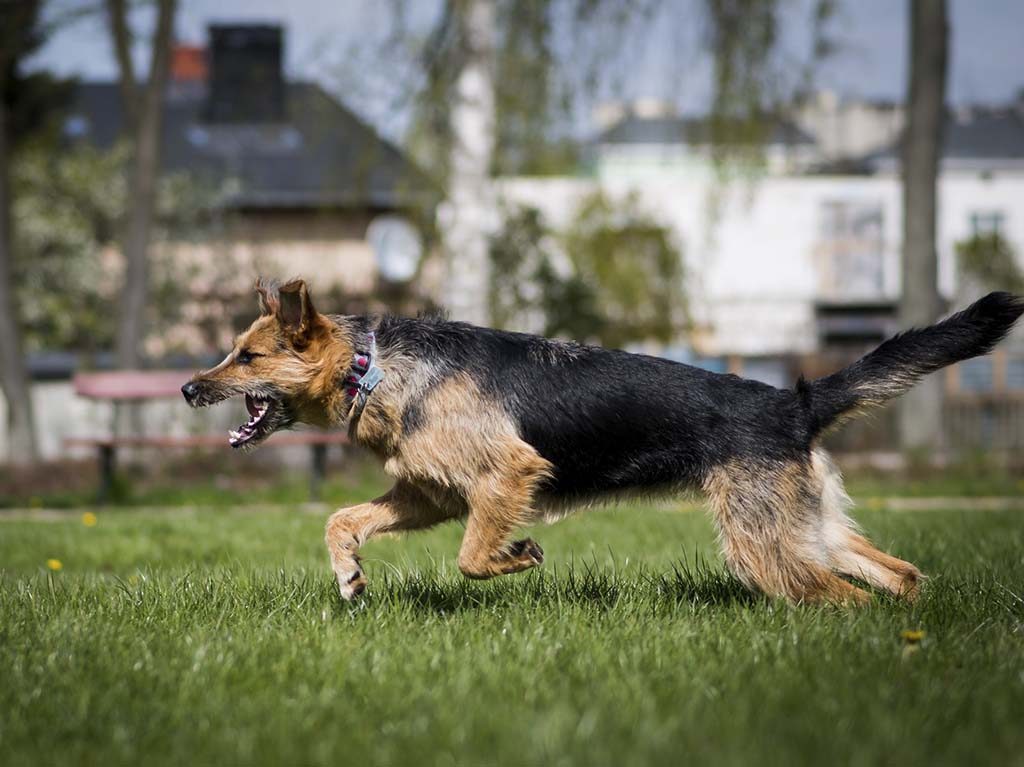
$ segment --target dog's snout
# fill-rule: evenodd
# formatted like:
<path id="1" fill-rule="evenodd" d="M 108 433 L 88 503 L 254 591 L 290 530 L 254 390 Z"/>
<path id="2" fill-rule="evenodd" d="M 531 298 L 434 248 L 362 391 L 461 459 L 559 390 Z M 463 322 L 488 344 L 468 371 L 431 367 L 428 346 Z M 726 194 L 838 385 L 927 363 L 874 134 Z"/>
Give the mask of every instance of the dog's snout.
<path id="1" fill-rule="evenodd" d="M 198 383 L 190 381 L 181 387 L 181 391 L 186 401 L 191 404 L 195 400 L 199 393 L 200 389 Z"/>

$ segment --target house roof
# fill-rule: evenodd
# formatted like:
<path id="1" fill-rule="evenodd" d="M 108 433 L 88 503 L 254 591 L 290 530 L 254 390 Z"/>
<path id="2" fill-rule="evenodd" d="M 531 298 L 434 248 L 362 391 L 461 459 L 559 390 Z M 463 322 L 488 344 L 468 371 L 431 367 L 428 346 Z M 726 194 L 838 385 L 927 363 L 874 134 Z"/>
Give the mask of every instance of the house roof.
<path id="1" fill-rule="evenodd" d="M 681 144 L 703 145 L 711 142 L 712 124 L 708 118 L 687 118 L 671 116 L 655 117 L 643 117 L 633 114 L 629 114 L 600 134 L 595 141 L 599 144 Z M 814 139 L 787 120 L 778 119 L 772 124 L 768 139 L 769 144 L 800 145 L 814 145 Z"/>
<path id="2" fill-rule="evenodd" d="M 1024 159 L 1024 122 L 1016 109 L 1000 109 L 996 110 L 974 110 L 950 117 L 947 121 L 943 152 L 944 157 L 971 158 L 1009 158 Z"/>
<path id="3" fill-rule="evenodd" d="M 1024 163 L 1024 118 L 1019 109 L 1011 107 L 998 108 L 977 108 L 954 111 L 949 113 L 946 120 L 942 151 L 943 162 L 970 165 L 991 165 L 995 163 L 1017 164 Z M 892 166 L 899 162 L 899 142 L 892 145 L 863 159 L 868 167 Z"/>
<path id="4" fill-rule="evenodd" d="M 285 121 L 277 123 L 211 123 L 205 119 L 206 89 L 172 84 L 164 101 L 162 160 L 165 171 L 188 171 L 215 181 L 234 179 L 239 186 L 227 202 L 237 207 L 361 207 L 398 208 L 436 201 L 436 190 L 424 174 L 397 149 L 314 83 L 292 82 L 285 85 Z M 111 146 L 119 136 L 123 117 L 118 84 L 91 82 L 78 85 L 65 125 L 66 136 L 105 148 Z"/>

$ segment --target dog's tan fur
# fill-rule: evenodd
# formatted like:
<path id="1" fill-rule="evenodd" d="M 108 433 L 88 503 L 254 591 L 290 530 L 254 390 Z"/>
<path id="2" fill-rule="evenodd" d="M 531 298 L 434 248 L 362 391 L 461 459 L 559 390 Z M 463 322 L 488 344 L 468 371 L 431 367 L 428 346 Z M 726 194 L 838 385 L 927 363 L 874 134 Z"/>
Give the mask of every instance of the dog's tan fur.
<path id="1" fill-rule="evenodd" d="M 839 474 L 825 451 L 818 447 L 808 463 L 729 464 L 712 471 L 705 487 L 720 535 L 725 558 L 733 573 L 749 587 L 797 602 L 831 602 L 864 604 L 870 595 L 838 576 L 852 577 L 900 597 L 915 599 L 921 574 L 915 566 L 877 550 L 861 535 L 847 513 L 850 503 Z"/>
<path id="2" fill-rule="evenodd" d="M 520 436 L 508 413 L 467 375 L 454 375 L 432 384 L 429 368 L 407 365 L 400 348 L 383 351 L 377 361 L 385 376 L 357 417 L 339 382 L 338 373 L 349 369 L 356 351 L 345 318 L 320 315 L 312 306 L 305 284 L 298 280 L 275 290 L 259 285 L 262 314 L 237 340 L 233 351 L 221 364 L 193 379 L 220 391 L 223 396 L 243 391 L 255 381 L 270 382 L 287 396 L 296 420 L 325 427 L 347 427 L 352 440 L 376 453 L 396 484 L 388 493 L 370 502 L 336 511 L 327 522 L 325 539 L 341 595 L 347 600 L 361 593 L 367 583 L 357 553 L 368 538 L 384 532 L 423 528 L 454 518 L 466 519 L 466 528 L 458 560 L 459 569 L 470 578 L 483 578 L 525 570 L 542 562 L 543 553 L 533 540 L 510 541 L 514 530 L 544 518 L 545 502 L 537 493 L 553 467 Z M 807 461 L 731 462 L 711 469 L 704 484 L 730 570 L 749 587 L 795 602 L 865 603 L 869 595 L 840 576 L 851 577 L 906 599 L 916 597 L 921 574 L 914 566 L 879 551 L 860 535 L 846 513 L 849 503 L 839 475 L 826 453 L 818 447 Z M 402 414 L 413 397 L 419 405 L 421 425 L 410 433 L 402 428 Z M 256 356 L 247 365 L 238 362 L 243 350 Z"/>

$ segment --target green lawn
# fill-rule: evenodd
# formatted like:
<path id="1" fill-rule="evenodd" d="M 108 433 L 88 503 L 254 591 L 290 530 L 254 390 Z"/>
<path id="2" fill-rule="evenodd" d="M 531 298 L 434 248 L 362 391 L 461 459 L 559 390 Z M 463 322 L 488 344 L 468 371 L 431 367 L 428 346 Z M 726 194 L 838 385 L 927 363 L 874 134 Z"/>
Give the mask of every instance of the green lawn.
<path id="1" fill-rule="evenodd" d="M 80 514 L 0 522 L 0 765 L 22 764 L 546 764 L 624 765 L 645 764 L 1024 764 L 1024 514 L 1009 512 L 860 513 L 859 517 L 876 542 L 919 565 L 932 577 L 916 607 L 881 599 L 867 609 L 794 608 L 750 597 L 724 574 L 704 515 L 663 510 L 592 512 L 534 532 L 549 560 L 539 571 L 484 583 L 464 581 L 454 567 L 461 527 L 374 542 L 364 550 L 371 581 L 367 598 L 352 607 L 338 602 L 322 548 L 322 518 L 308 513 L 201 511 L 164 514 L 115 510 L 100 513 L 96 526 L 84 526 Z M 924 630 L 920 646 L 906 645 L 901 631 Z M 59 572 L 46 569 L 50 558 L 62 562 Z"/>

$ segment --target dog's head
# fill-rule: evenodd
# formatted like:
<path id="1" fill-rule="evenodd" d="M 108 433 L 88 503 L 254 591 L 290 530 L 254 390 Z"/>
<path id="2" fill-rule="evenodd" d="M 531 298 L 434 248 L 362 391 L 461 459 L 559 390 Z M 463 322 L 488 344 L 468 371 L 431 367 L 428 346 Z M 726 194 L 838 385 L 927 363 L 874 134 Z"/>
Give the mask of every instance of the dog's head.
<path id="1" fill-rule="evenodd" d="M 327 405 L 337 394 L 336 380 L 338 368 L 346 369 L 353 350 L 335 324 L 314 309 L 305 281 L 294 280 L 279 286 L 276 282 L 261 280 L 256 285 L 261 314 L 251 326 L 237 337 L 232 350 L 219 365 L 196 375 L 181 388 L 187 403 L 194 407 L 205 407 L 235 396 L 244 396 L 250 420 L 229 434 L 229 443 L 236 448 L 251 448 L 262 442 L 274 432 L 300 422 L 321 426 L 329 426 L 332 419 Z"/>

